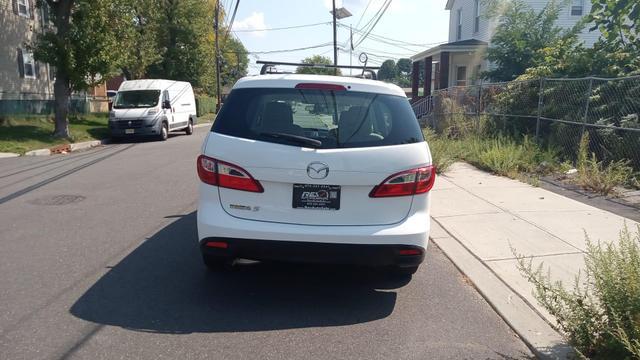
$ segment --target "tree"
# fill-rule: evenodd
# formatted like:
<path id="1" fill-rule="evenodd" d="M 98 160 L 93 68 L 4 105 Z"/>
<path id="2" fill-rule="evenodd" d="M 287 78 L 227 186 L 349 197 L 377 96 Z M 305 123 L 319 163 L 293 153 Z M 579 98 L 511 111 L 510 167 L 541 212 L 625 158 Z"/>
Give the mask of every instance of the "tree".
<path id="1" fill-rule="evenodd" d="M 249 59 L 247 50 L 241 42 L 235 38 L 228 36 L 221 47 L 223 58 L 221 69 L 221 81 L 223 86 L 231 85 L 235 83 L 238 79 L 247 75 L 247 70 Z"/>
<path id="2" fill-rule="evenodd" d="M 82 91 L 103 81 L 105 76 L 113 72 L 123 60 L 128 47 L 126 36 L 121 36 L 133 17 L 129 3 L 124 0 L 39 0 L 38 7 L 47 5 L 51 11 L 51 16 L 54 27 L 36 38 L 33 48 L 36 60 L 47 62 L 55 67 L 56 78 L 54 84 L 55 110 L 55 122 L 54 137 L 69 138 L 68 123 L 69 100 L 72 91 Z"/>
<path id="3" fill-rule="evenodd" d="M 592 7 L 591 12 L 588 16 L 588 21 L 593 22 L 595 25 L 589 30 L 599 29 L 604 39 L 621 47 L 625 47 L 629 46 L 633 48 L 637 51 L 640 50 L 640 2 L 629 0 L 621 0 L 617 1 L 607 0 L 592 0 Z"/>
<path id="4" fill-rule="evenodd" d="M 493 5 L 488 12 L 490 16 L 497 16 L 494 9 L 499 7 L 502 14 L 494 35 L 492 39 L 492 44 L 487 51 L 487 59 L 496 65 L 494 69 L 483 73 L 484 77 L 496 81 L 509 81 L 524 73 L 528 68 L 533 67 L 540 63 L 543 56 L 541 50 L 561 40 L 565 33 L 562 29 L 555 24 L 559 14 L 559 8 L 553 0 L 539 12 L 534 11 L 530 6 L 520 0 L 505 2 L 499 2 L 499 5 Z"/>
<path id="5" fill-rule="evenodd" d="M 382 64 L 379 70 L 378 71 L 378 79 L 381 80 L 390 80 L 394 79 L 397 75 L 398 74 L 398 70 L 394 61 L 392 60 L 387 60 L 382 63 Z"/>
<path id="6" fill-rule="evenodd" d="M 595 24 L 590 30 L 600 30 L 602 37 L 593 47 L 594 67 L 604 76 L 624 76 L 640 74 L 640 5 L 639 1 L 623 0 L 618 1 L 604 0 L 592 0 L 592 6 L 591 13 L 587 16 L 587 20 Z"/>
<path id="7" fill-rule="evenodd" d="M 155 78 L 164 78 L 181 81 L 189 81 L 195 88 L 203 86 L 201 75 L 213 67 L 209 62 L 213 61 L 215 53 L 208 54 L 204 45 L 211 42 L 207 35 L 211 30 L 213 22 L 206 23 L 212 18 L 206 15 L 212 11 L 208 7 L 209 3 L 197 0 L 160 0 L 161 8 L 158 21 L 160 31 L 158 35 L 159 46 L 164 53 L 163 59 L 148 69 L 148 76 Z"/>
<path id="8" fill-rule="evenodd" d="M 397 62 L 396 66 L 399 72 L 403 75 L 408 76 L 411 74 L 412 70 L 412 62 L 410 59 L 406 58 L 402 58 L 397 61 Z"/>
<path id="9" fill-rule="evenodd" d="M 131 45 L 125 61 L 122 67 L 122 71 L 127 79 L 137 79 L 145 77 L 150 66 L 161 61 L 164 54 L 164 50 L 159 44 L 159 37 L 161 30 L 160 18 L 161 0 L 131 0 L 134 16 L 133 24 L 127 30 Z"/>
<path id="10" fill-rule="evenodd" d="M 330 75 L 334 75 L 334 68 L 310 67 L 299 67 L 296 69 L 296 73 L 301 74 L 307 74 Z M 319 55 L 315 55 L 306 58 L 301 61 L 303 64 L 326 65 L 333 65 L 333 62 L 330 58 Z M 337 75 L 340 76 L 342 75 L 341 69 L 337 69 Z"/>

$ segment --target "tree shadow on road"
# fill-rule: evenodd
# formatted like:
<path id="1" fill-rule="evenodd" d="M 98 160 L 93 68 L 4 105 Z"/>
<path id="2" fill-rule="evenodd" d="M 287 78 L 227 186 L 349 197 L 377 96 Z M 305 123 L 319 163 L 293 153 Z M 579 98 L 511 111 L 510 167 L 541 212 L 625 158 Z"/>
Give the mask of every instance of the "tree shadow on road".
<path id="1" fill-rule="evenodd" d="M 362 323 L 384 318 L 392 314 L 396 301 L 396 292 L 388 290 L 405 285 L 406 281 L 398 283 L 379 272 L 364 268 L 266 263 L 255 263 L 238 266 L 236 270 L 220 274 L 208 272 L 202 263 L 197 243 L 196 217 L 194 212 L 177 220 L 156 233 L 115 266 L 75 302 L 70 311 L 76 317 L 96 323 L 121 327 L 139 331 L 171 333 L 262 331 L 267 330 L 346 325 Z"/>

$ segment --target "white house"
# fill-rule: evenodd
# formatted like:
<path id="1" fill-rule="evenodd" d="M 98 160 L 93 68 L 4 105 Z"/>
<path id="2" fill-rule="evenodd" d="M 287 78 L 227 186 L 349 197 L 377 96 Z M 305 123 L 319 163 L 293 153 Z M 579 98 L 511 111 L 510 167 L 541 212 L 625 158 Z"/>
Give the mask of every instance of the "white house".
<path id="1" fill-rule="evenodd" d="M 414 99 L 418 97 L 419 80 L 418 75 L 421 67 L 425 66 L 425 77 L 433 79 L 424 83 L 424 96 L 431 95 L 431 88 L 437 89 L 455 86 L 462 86 L 474 84 L 478 81 L 478 74 L 488 68 L 490 64 L 484 59 L 487 47 L 491 45 L 491 39 L 499 20 L 486 15 L 487 4 L 482 0 L 447 0 L 445 8 L 450 14 L 448 43 L 431 48 L 412 56 L 413 66 L 412 94 Z M 591 0 L 568 0 L 561 10 L 557 21 L 558 25 L 564 28 L 569 28 L 573 26 L 591 11 Z M 589 32 L 588 24 L 578 37 L 588 46 L 592 46 L 596 42 L 600 35 L 598 31 Z M 541 10 L 551 1 L 547 0 L 523 0 L 536 11 Z"/>

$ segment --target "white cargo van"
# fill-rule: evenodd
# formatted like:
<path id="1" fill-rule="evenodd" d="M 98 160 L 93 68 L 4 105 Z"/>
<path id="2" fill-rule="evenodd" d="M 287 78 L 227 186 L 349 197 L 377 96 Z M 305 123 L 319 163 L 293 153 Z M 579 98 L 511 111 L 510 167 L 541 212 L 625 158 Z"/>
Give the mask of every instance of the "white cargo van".
<path id="1" fill-rule="evenodd" d="M 190 83 L 168 80 L 147 79 L 126 81 L 122 83 L 114 100 L 112 109 L 109 115 L 109 128 L 112 139 L 118 140 L 124 137 L 135 136 L 155 136 L 162 140 L 166 140 L 170 131 L 184 130 L 188 136 L 193 133 L 193 125 L 197 123 L 195 97 Z"/>

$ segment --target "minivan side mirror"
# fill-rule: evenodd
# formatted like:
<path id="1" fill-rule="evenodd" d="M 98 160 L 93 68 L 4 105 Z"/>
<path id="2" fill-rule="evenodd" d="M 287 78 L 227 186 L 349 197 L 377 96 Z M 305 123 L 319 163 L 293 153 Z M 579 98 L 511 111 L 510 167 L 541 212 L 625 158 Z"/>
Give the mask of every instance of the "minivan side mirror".
<path id="1" fill-rule="evenodd" d="M 169 100 L 164 100 L 162 103 L 162 108 L 165 109 L 172 109 L 171 104 Z"/>

